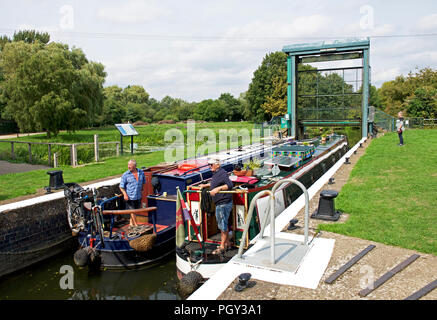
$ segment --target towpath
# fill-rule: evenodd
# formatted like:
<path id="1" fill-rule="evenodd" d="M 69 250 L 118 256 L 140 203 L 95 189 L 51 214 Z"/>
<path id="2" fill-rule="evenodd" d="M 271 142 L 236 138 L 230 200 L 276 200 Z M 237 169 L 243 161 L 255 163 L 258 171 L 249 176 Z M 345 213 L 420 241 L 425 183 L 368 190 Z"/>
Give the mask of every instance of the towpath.
<path id="1" fill-rule="evenodd" d="M 257 284 L 251 288 L 247 288 L 241 292 L 237 292 L 233 289 L 238 282 L 237 278 L 219 295 L 218 300 L 257 300 L 261 299 L 270 300 L 403 300 L 428 284 L 437 279 L 437 256 L 421 253 L 415 251 L 366 240 L 323 231 L 319 237 L 335 239 L 334 250 L 329 263 L 316 289 L 310 289 L 296 286 L 284 285 L 254 279 Z M 341 188 L 347 181 L 353 167 L 371 142 L 369 138 L 350 159 L 351 164 L 342 166 L 334 175 L 334 184 L 326 183 L 310 201 L 309 206 L 310 215 L 318 208 L 319 195 L 322 190 L 335 190 L 341 193 Z M 421 255 L 418 259 L 402 271 L 394 276 L 367 296 L 361 297 L 358 293 L 369 284 L 376 280 L 413 254 Z M 377 246 L 372 250 L 335 281 L 331 284 L 326 284 L 325 280 L 356 255 L 371 244 Z M 304 217 L 304 208 L 295 216 L 299 221 L 296 225 L 302 227 L 293 231 L 281 230 L 285 232 L 290 232 L 303 235 Z M 327 223 L 329 222 L 314 219 L 310 219 L 310 240 L 319 223 Z M 437 288 L 421 298 L 423 300 L 437 300 Z M 342 223 L 348 219 L 348 214 L 343 213 L 338 221 L 328 223 Z"/>

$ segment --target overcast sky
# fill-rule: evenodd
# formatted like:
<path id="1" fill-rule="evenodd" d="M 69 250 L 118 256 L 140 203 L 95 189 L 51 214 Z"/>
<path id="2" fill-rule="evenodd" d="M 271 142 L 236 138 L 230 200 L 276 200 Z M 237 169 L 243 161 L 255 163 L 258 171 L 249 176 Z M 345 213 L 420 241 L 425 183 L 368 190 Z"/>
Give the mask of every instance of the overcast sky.
<path id="1" fill-rule="evenodd" d="M 336 39 L 369 36 L 371 41 L 370 59 L 372 84 L 378 87 L 384 82 L 424 67 L 437 68 L 437 0 L 400 1 L 318 0 L 307 1 L 277 0 L 157 0 L 56 1 L 2 0 L 0 12 L 0 33 L 11 36 L 15 30 L 30 28 L 50 32 L 52 41 L 59 41 L 82 49 L 90 60 L 103 63 L 108 74 L 105 85 L 142 85 L 153 98 L 160 100 L 166 95 L 191 101 L 218 98 L 221 93 L 228 92 L 237 97 L 248 88 L 254 72 L 268 53 L 282 50 L 285 45 L 314 42 L 323 39 Z M 399 35 L 414 35 L 405 38 Z"/>

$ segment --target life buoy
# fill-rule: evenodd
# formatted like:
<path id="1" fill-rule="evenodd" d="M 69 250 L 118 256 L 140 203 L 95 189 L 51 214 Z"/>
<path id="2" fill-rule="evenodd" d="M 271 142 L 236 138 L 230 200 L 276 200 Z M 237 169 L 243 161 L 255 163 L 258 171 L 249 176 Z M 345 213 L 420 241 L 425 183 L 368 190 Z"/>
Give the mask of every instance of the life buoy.
<path id="1" fill-rule="evenodd" d="M 178 166 L 178 170 L 182 171 L 186 171 L 197 168 L 197 165 L 196 164 L 188 163 L 184 163 Z"/>

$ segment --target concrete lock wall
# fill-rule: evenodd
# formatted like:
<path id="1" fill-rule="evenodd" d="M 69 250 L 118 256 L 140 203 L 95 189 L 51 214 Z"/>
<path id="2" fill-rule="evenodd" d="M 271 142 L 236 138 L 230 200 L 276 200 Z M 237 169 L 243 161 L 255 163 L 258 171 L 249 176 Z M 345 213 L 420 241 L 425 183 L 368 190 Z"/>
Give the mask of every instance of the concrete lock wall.
<path id="1" fill-rule="evenodd" d="M 76 239 L 72 236 L 68 222 L 66 209 L 67 201 L 62 193 L 56 193 L 55 199 L 47 201 L 44 196 L 35 198 L 32 204 L 13 208 L 9 205 L 7 210 L 0 210 L 0 277 L 30 266 L 60 253 L 78 246 Z M 119 184 L 117 183 L 106 188 L 98 187 L 99 193 L 102 197 L 109 197 L 119 192 Z"/>

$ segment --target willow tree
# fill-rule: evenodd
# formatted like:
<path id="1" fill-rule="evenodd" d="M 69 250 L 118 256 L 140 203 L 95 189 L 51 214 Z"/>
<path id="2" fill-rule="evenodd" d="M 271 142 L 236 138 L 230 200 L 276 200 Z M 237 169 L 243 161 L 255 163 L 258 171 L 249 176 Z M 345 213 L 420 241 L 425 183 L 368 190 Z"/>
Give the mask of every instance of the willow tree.
<path id="1" fill-rule="evenodd" d="M 91 124 L 93 116 L 97 113 L 101 112 L 103 103 L 103 85 L 106 74 L 102 64 L 88 61 L 82 51 L 76 48 L 70 50 L 67 45 L 59 43 L 53 43 L 46 44 L 40 41 L 30 43 L 22 41 L 5 43 L 1 53 L 0 67 L 3 72 L 2 90 L 6 98 L 6 113 L 14 119 L 22 132 L 37 131 L 46 131 L 48 136 L 57 135 L 60 130 L 73 131 Z"/>

